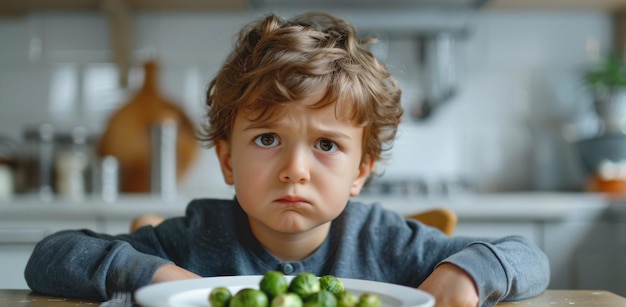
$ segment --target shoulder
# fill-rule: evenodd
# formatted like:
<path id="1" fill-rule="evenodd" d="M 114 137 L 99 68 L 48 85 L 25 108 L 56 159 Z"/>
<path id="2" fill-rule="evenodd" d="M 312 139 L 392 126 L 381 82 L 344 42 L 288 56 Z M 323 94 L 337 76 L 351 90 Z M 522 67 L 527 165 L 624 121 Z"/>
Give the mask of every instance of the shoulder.
<path id="1" fill-rule="evenodd" d="M 376 202 L 367 204 L 359 201 L 350 200 L 343 214 L 347 220 L 357 220 L 365 222 L 367 224 L 380 227 L 381 226 L 396 225 L 404 223 L 406 220 L 403 216 L 396 212 L 383 208 L 381 204 Z"/>
<path id="2" fill-rule="evenodd" d="M 404 233 L 404 235 L 409 236 L 415 231 L 416 226 L 414 221 L 408 221 L 405 217 L 394 211 L 383 208 L 380 203 L 365 203 L 351 200 L 342 214 L 338 219 L 338 224 L 343 225 L 346 232 L 352 233 L 356 235 L 357 233 L 361 236 L 366 234 L 371 237 L 385 237 L 393 234 Z"/>
<path id="3" fill-rule="evenodd" d="M 219 211 L 226 210 L 228 211 L 234 209 L 237 205 L 236 201 L 232 199 L 219 199 L 202 198 L 198 199 L 193 199 L 187 206 L 187 211 L 194 211 L 198 212 L 211 211 Z"/>
<path id="4" fill-rule="evenodd" d="M 214 220 L 212 219 L 221 220 L 232 219 L 235 213 L 239 208 L 239 207 L 235 200 L 229 199 L 210 199 L 207 198 L 203 199 L 193 199 L 187 206 L 185 215 L 187 219 L 196 217 L 202 220 Z"/>
<path id="5" fill-rule="evenodd" d="M 193 233 L 206 235 L 208 229 L 220 229 L 227 232 L 232 230 L 235 224 L 235 220 L 238 216 L 237 212 L 241 210 L 236 201 L 225 199 L 193 199 L 187 206 L 184 216 L 176 217 L 167 219 L 159 225 L 158 230 L 162 232 L 166 232 L 170 233 L 177 232 L 182 232 L 186 237 Z"/>
<path id="6" fill-rule="evenodd" d="M 380 203 L 374 203 L 368 204 L 356 201 L 350 201 L 343 213 L 341 222 L 345 224 L 347 228 L 354 228 L 361 233 L 365 233 L 374 238 L 394 238 L 395 241 L 406 242 L 417 239 L 418 233 L 420 238 L 424 238 L 433 236 L 440 237 L 439 231 L 422 223 L 404 216 L 395 211 L 383 208 Z"/>

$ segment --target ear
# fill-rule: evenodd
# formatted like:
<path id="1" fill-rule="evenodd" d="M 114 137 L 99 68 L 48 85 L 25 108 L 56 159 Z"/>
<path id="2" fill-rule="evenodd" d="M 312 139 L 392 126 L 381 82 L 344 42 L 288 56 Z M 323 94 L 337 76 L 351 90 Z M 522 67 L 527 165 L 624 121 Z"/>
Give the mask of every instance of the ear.
<path id="1" fill-rule="evenodd" d="M 375 164 L 375 160 L 368 158 L 370 157 L 365 157 L 362 162 L 358 170 L 357 175 L 352 184 L 350 191 L 350 196 L 357 196 L 360 192 L 367 179 L 371 173 L 373 169 Z"/>
<path id="2" fill-rule="evenodd" d="M 218 140 L 215 145 L 215 149 L 220 165 L 224 180 L 228 185 L 234 185 L 234 180 L 233 171 L 231 161 L 231 148 L 229 143 L 225 140 Z"/>

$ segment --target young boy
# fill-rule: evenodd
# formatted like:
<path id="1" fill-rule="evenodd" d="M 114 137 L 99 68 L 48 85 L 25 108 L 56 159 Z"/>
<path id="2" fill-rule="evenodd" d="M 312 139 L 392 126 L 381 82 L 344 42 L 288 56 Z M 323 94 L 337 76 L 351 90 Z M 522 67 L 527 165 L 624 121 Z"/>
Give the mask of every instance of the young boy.
<path id="1" fill-rule="evenodd" d="M 216 149 L 225 181 L 236 188 L 233 200 L 203 199 L 190 202 L 185 217 L 169 219 L 155 227 L 147 226 L 127 235 L 110 236 L 85 230 L 58 232 L 41 241 L 33 252 L 25 273 L 28 284 L 35 291 L 53 295 L 105 299 L 115 291 L 133 291 L 148 284 L 181 279 L 229 275 L 262 275 L 271 269 L 292 275 L 302 272 L 341 277 L 374 280 L 420 288 L 434 295 L 438 306 L 489 306 L 503 299 L 514 300 L 536 295 L 546 288 L 549 280 L 549 267 L 546 255 L 522 237 L 484 239 L 446 236 L 437 230 L 384 209 L 379 204 L 367 205 L 348 200 L 358 194 L 382 154 L 394 137 L 401 118 L 400 92 L 394 80 L 357 38 L 355 29 L 345 21 L 325 14 L 307 14 L 286 21 L 272 14 L 242 29 L 234 50 L 209 86 L 207 93 L 208 119 L 204 140 Z"/>

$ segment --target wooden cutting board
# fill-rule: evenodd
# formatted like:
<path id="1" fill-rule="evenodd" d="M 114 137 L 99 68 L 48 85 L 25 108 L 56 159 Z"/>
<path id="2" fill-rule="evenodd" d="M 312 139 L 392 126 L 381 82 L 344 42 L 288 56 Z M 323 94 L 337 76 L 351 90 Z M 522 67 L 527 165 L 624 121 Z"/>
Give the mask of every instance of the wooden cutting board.
<path id="1" fill-rule="evenodd" d="M 145 193 L 150 192 L 151 138 L 151 127 L 169 119 L 174 120 L 178 125 L 176 153 L 177 157 L 177 179 L 179 183 L 191 167 L 199 152 L 200 145 L 196 138 L 195 130 L 192 122 L 176 104 L 162 95 L 158 88 L 158 64 L 154 61 L 150 61 L 144 64 L 145 74 L 145 80 L 143 86 L 133 98 L 112 115 L 102 136 L 97 151 L 100 156 L 113 155 L 119 160 L 120 168 L 120 191 L 127 193 Z"/>

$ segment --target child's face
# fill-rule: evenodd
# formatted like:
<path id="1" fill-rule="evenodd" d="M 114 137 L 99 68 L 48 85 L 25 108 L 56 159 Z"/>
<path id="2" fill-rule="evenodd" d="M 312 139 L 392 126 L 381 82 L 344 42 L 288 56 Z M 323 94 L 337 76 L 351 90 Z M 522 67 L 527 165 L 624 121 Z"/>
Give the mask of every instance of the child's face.
<path id="1" fill-rule="evenodd" d="M 257 226 L 284 233 L 299 233 L 307 231 L 329 222 L 340 214 L 344 208 L 350 195 L 354 196 L 358 194 L 372 168 L 374 163 L 369 161 L 362 163 L 362 142 L 364 129 L 345 119 L 336 119 L 334 103 L 321 109 L 313 109 L 307 106 L 315 103 L 320 97 L 313 97 L 290 104 L 281 116 L 265 122 L 252 122 L 245 113 L 239 112 L 235 120 L 230 142 L 224 141 L 217 142 L 216 147 L 225 180 L 228 184 L 234 184 L 238 201 L 249 216 L 251 226 Z"/>

